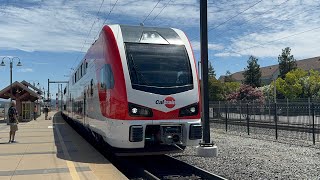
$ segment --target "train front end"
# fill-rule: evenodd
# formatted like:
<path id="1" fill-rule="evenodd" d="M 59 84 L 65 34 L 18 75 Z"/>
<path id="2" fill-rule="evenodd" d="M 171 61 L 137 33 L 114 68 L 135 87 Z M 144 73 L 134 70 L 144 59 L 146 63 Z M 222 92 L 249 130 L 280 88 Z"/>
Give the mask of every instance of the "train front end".
<path id="1" fill-rule="evenodd" d="M 155 152 L 168 152 L 177 150 L 181 151 L 187 146 L 193 146 L 198 145 L 202 135 L 202 129 L 200 117 L 200 111 L 199 82 L 196 70 L 196 67 L 191 46 L 186 36 L 181 30 L 170 28 L 160 28 L 137 26 L 128 26 L 119 25 L 111 27 L 118 38 L 117 42 L 122 64 L 125 83 L 128 107 L 126 120 L 117 122 L 122 124 L 114 125 L 114 131 L 123 132 L 112 138 L 119 140 L 113 142 L 115 146 L 126 148 L 141 148 Z"/>

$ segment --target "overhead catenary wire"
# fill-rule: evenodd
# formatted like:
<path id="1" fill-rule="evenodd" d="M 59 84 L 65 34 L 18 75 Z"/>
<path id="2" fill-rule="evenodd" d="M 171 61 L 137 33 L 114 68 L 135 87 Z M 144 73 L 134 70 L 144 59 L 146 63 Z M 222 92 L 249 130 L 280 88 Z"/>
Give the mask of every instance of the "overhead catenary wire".
<path id="1" fill-rule="evenodd" d="M 116 1 L 113 5 L 105 19 L 103 23 L 102 22 L 102 27 L 104 25 L 109 18 L 109 17 L 114 9 L 115 5 L 116 6 L 118 2 L 118 0 L 116 0 Z M 100 32 L 100 30 L 99 30 L 94 38 L 94 42 L 95 41 Z"/>
<path id="2" fill-rule="evenodd" d="M 265 43 L 259 44 L 252 46 L 249 47 L 244 49 L 240 49 L 239 51 L 232 51 L 234 50 L 228 51 L 236 54 L 243 55 L 240 52 L 250 49 L 255 48 L 261 46 L 263 47 L 264 46 L 273 42 L 279 41 L 285 39 L 296 36 L 312 31 L 314 31 L 320 29 L 320 26 L 310 29 L 300 32 L 296 33 L 286 36 L 276 39 L 269 41 Z"/>
<path id="3" fill-rule="evenodd" d="M 87 39 L 88 39 L 91 32 L 95 23 L 96 23 L 96 19 L 95 19 L 90 28 L 90 30 L 89 30 L 84 42 L 81 48 L 80 53 L 81 53 L 87 41 Z M 99 16 L 101 9 L 102 6 L 104 2 L 104 0 L 102 0 L 102 1 L 98 10 L 97 17 Z M 77 63 L 80 56 L 80 54 L 79 54 L 73 64 L 72 67 L 75 66 L 76 62 Z"/>
<path id="4" fill-rule="evenodd" d="M 301 11 L 298 13 L 285 14 L 287 15 L 281 18 L 289 20 L 288 17 L 293 18 L 298 16 L 306 12 L 312 11 L 315 10 L 319 10 L 320 5 L 319 5 L 317 6 L 316 6 L 312 8 L 305 10 Z M 261 27 L 263 28 L 258 28 L 256 31 L 250 32 L 241 36 L 241 38 L 243 38 L 252 35 L 250 34 L 258 33 L 256 32 L 260 31 L 270 28 L 276 24 L 280 22 L 274 22 L 272 23 L 267 26 Z M 222 33 L 216 36 L 218 37 L 228 31 L 229 30 L 226 30 Z M 201 44 L 195 44 L 194 47 L 196 47 L 200 45 Z"/>
<path id="5" fill-rule="evenodd" d="M 165 8 L 169 5 L 172 0 L 169 0 L 163 7 L 160 11 L 153 19 L 154 20 L 160 15 Z"/>
<path id="6" fill-rule="evenodd" d="M 319 10 L 318 7 L 319 9 L 320 5 L 317 6 L 308 10 L 302 11 L 299 13 L 294 14 L 292 15 L 293 14 L 288 14 L 288 15 L 283 18 L 285 18 L 292 17 L 290 18 L 298 16 L 306 12 L 313 10 Z M 274 22 L 270 24 L 269 25 L 259 29 L 259 31 L 264 30 L 271 27 L 272 26 L 278 23 L 279 22 Z M 256 33 L 256 31 L 249 33 L 243 36 L 242 37 L 242 38 L 250 35 L 254 33 Z"/>
<path id="7" fill-rule="evenodd" d="M 288 38 L 302 34 L 319 29 L 320 27 L 318 27 L 304 31 L 292 34 L 288 36 L 286 36 L 281 38 L 266 42 L 267 43 L 259 44 L 255 45 L 245 49 L 243 49 L 239 51 L 235 51 L 231 50 L 227 51 L 229 53 L 233 53 L 237 54 L 242 55 L 242 53 L 239 53 L 242 51 L 265 45 L 274 42 L 284 39 Z M 294 14 L 294 15 L 289 14 L 284 18 L 290 17 L 292 18 L 300 15 L 306 12 L 314 10 L 319 10 L 320 5 L 313 7 L 307 10 L 302 11 L 299 13 Z M 269 28 L 278 22 L 275 22 L 269 25 L 259 29 L 258 31 L 260 31 Z M 241 36 L 241 38 L 246 37 L 252 34 L 256 33 L 257 32 L 252 32 L 243 36 Z"/>
<path id="8" fill-rule="evenodd" d="M 252 8 L 263 1 L 264 0 L 259 0 L 259 1 L 250 6 L 244 10 L 231 17 L 225 21 L 219 24 L 212 28 L 209 28 L 208 31 L 209 32 L 227 23 L 240 15 Z M 199 35 L 195 37 L 190 40 L 190 41 L 194 40 L 199 37 Z"/>
<path id="9" fill-rule="evenodd" d="M 154 10 L 160 2 L 162 0 L 158 0 L 158 1 L 151 11 L 149 13 L 142 22 L 143 23 L 144 23 Z"/>
<path id="10" fill-rule="evenodd" d="M 291 0 L 285 0 L 285 1 L 281 3 L 276 5 L 269 9 L 265 11 L 261 14 L 257 16 L 254 16 L 248 20 L 247 20 L 240 24 L 238 24 L 236 28 L 232 28 L 225 30 L 222 32 L 214 36 L 218 37 L 222 36 L 221 35 L 226 33 L 227 32 L 231 30 L 234 30 L 240 26 L 242 26 L 247 23 L 254 19 L 255 19 L 260 16 L 267 13 L 267 12 L 272 11 L 276 8 L 288 2 L 289 1 Z"/>

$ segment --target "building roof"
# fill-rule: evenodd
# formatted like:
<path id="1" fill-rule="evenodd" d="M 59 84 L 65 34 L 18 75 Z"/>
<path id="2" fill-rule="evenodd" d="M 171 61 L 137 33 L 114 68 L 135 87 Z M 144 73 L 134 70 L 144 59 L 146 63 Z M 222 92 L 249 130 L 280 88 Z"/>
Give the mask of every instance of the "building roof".
<path id="1" fill-rule="evenodd" d="M 37 93 L 33 91 L 23 84 L 17 81 L 16 80 L 13 84 L 12 82 L 13 99 L 18 99 L 21 101 L 34 101 L 38 99 L 40 99 L 40 97 Z M 9 85 L 0 91 L 0 98 L 5 99 L 9 99 L 10 97 L 10 92 L 11 86 Z"/>
<path id="2" fill-rule="evenodd" d="M 42 90 L 33 85 L 28 82 L 24 80 L 21 82 L 21 83 L 28 87 L 30 87 L 34 90 L 41 94 L 42 94 Z"/>
<path id="3" fill-rule="evenodd" d="M 320 56 L 317 56 L 319 57 L 315 57 L 301 60 L 296 61 L 297 63 L 297 67 L 307 71 L 312 69 L 316 70 L 320 70 Z M 273 65 L 264 67 L 260 67 L 261 73 L 261 79 L 272 79 L 273 76 L 277 73 L 279 69 L 279 65 L 277 64 L 278 65 Z M 240 81 L 244 80 L 244 76 L 243 75 L 244 71 L 239 71 L 241 72 L 238 72 L 231 74 L 231 78 L 232 78 L 236 81 Z M 225 76 L 221 76 L 220 78 L 219 76 L 219 80 L 224 81 Z"/>

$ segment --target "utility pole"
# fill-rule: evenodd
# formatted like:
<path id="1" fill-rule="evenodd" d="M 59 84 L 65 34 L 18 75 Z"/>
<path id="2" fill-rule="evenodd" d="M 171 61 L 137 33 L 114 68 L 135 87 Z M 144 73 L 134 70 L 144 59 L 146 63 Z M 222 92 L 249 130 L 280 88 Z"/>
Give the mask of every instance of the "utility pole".
<path id="1" fill-rule="evenodd" d="M 210 142 L 210 136 L 209 113 L 209 102 L 208 79 L 208 39 L 207 16 L 207 0 L 200 0 L 200 31 L 201 53 L 201 72 L 202 74 L 201 79 L 202 89 L 201 87 L 202 101 L 202 111 L 201 116 L 203 127 L 203 142 L 198 145 L 201 145 L 197 148 L 197 152 L 199 156 L 204 156 L 208 157 L 217 156 L 217 146 L 214 146 L 214 144 Z"/>
<path id="2" fill-rule="evenodd" d="M 50 93 L 49 88 L 49 78 L 48 80 L 48 86 L 47 95 L 47 99 L 48 101 L 50 97 L 49 94 L 50 94 L 49 91 Z"/>
<path id="3" fill-rule="evenodd" d="M 62 84 L 60 84 L 61 89 L 60 87 L 61 90 L 61 94 L 60 99 L 61 97 L 60 104 L 61 102 L 60 108 L 61 106 L 61 112 L 63 109 L 63 95 Z"/>
<path id="4" fill-rule="evenodd" d="M 202 100 L 203 106 L 202 111 L 203 131 L 203 139 L 204 143 L 210 143 L 210 137 L 209 116 L 209 105 L 208 96 L 209 98 L 208 85 L 208 45 L 207 24 L 207 0 L 201 0 L 200 3 L 200 25 L 201 51 L 201 60 L 202 80 L 201 78 L 202 88 L 201 90 L 202 94 Z"/>
<path id="5" fill-rule="evenodd" d="M 59 86 L 60 88 L 59 84 L 61 83 L 68 83 L 68 81 L 50 81 L 48 78 L 48 93 L 47 91 L 48 95 L 48 101 L 50 96 L 49 95 L 49 89 L 50 83 L 58 83 L 58 94 L 59 92 Z M 61 92 L 62 90 L 62 84 L 61 85 Z M 59 104 L 58 103 L 58 105 L 59 105 Z"/>

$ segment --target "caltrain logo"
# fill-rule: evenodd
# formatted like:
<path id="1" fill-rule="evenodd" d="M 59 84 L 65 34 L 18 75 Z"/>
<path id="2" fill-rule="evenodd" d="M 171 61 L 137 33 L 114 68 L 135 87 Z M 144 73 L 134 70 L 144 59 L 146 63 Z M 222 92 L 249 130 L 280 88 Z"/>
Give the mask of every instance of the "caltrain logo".
<path id="1" fill-rule="evenodd" d="M 175 105 L 175 99 L 173 97 L 169 96 L 170 97 L 167 97 L 163 100 L 156 100 L 156 104 L 163 104 L 168 108 L 173 108 Z"/>

